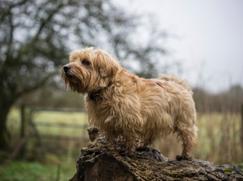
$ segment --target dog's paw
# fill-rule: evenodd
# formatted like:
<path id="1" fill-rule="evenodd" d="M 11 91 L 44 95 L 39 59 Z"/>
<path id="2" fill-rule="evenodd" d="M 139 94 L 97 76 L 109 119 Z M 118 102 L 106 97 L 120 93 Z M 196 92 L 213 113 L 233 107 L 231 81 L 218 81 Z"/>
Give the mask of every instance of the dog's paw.
<path id="1" fill-rule="evenodd" d="M 177 161 L 184 161 L 182 160 L 192 161 L 193 160 L 191 156 L 187 155 L 177 155 L 176 158 Z"/>

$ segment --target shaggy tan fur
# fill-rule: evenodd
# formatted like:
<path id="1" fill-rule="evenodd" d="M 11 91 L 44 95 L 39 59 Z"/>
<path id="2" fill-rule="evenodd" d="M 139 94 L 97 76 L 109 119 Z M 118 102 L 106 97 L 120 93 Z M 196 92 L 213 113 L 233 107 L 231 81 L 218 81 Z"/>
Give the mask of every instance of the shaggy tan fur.
<path id="1" fill-rule="evenodd" d="M 87 48 L 86 49 L 73 51 L 70 55 L 70 62 L 64 66 L 63 77 L 66 83 L 71 89 L 80 93 L 87 93 L 86 100 L 86 106 L 88 114 L 89 123 L 103 131 L 106 136 L 109 140 L 114 140 L 119 137 L 122 136 L 128 149 L 140 146 L 145 146 L 150 144 L 156 139 L 161 136 L 167 135 L 170 133 L 176 133 L 182 142 L 183 150 L 181 156 L 188 157 L 195 142 L 197 137 L 197 128 L 195 123 L 196 119 L 196 112 L 191 89 L 184 81 L 172 76 L 163 75 L 158 79 L 144 79 L 130 73 L 119 64 L 117 60 L 101 49 Z"/>

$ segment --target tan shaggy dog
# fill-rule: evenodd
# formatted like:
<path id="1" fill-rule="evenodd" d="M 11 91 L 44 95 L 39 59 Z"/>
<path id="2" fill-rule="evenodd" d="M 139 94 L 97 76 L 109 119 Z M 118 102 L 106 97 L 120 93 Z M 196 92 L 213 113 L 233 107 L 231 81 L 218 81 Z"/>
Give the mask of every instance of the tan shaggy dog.
<path id="1" fill-rule="evenodd" d="M 110 140 L 114 140 L 121 136 L 125 141 L 126 148 L 131 149 L 151 144 L 155 139 L 170 133 L 176 133 L 181 140 L 183 148 L 181 158 L 189 158 L 189 154 L 197 138 L 197 128 L 195 123 L 196 119 L 196 112 L 191 90 L 184 81 L 171 76 L 162 76 L 158 79 L 144 79 L 130 73 L 119 64 L 117 60 L 104 51 L 99 49 L 91 48 L 87 48 L 82 50 L 76 50 L 71 53 L 69 59 L 70 62 L 63 67 L 63 77 L 66 83 L 71 89 L 80 93 L 87 93 L 86 100 L 86 106 L 88 114 L 89 123 L 93 126 L 98 127 L 105 135 Z"/>

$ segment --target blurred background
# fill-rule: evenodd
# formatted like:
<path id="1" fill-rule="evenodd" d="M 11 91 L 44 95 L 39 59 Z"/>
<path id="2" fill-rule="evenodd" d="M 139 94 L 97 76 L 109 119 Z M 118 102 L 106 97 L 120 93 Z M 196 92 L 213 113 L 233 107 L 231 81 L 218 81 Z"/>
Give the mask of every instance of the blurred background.
<path id="1" fill-rule="evenodd" d="M 243 166 L 243 50 L 243 1 L 237 0 L 202 0 L 198 1 L 188 0 L 183 1 L 179 0 L 126 0 L 122 1 L 114 0 L 61 0 L 57 1 L 41 0 L 0 0 L 0 180 L 6 181 L 35 180 L 66 180 L 74 174 L 76 160 L 82 147 L 87 145 L 87 116 L 84 109 L 83 96 L 66 89 L 60 77 L 60 67 L 68 61 L 68 54 L 71 50 L 91 46 L 103 48 L 119 59 L 120 63 L 134 73 L 147 78 L 155 77 L 162 73 L 174 74 L 187 80 L 192 85 L 198 114 L 199 139 L 198 144 L 194 151 L 194 158 L 209 160 L 217 164 L 226 163 L 231 163 Z M 180 144 L 173 135 L 154 144 L 165 155 L 172 159 L 180 152 Z"/>

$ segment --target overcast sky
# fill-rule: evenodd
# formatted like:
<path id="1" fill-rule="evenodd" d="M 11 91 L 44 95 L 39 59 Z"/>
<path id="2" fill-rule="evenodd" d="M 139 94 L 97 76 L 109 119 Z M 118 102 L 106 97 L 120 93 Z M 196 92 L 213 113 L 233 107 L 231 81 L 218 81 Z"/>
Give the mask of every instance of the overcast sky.
<path id="1" fill-rule="evenodd" d="M 243 0 L 121 0 L 123 1 L 114 0 L 120 5 L 127 9 L 128 11 L 141 14 L 149 14 L 158 24 L 158 28 L 167 30 L 171 34 L 175 34 L 177 38 L 170 38 L 167 45 L 172 54 L 171 56 L 176 59 L 182 62 L 184 71 L 183 76 L 190 81 L 190 84 L 203 86 L 212 91 L 217 91 L 225 89 L 231 85 L 237 83 L 243 84 Z"/>

